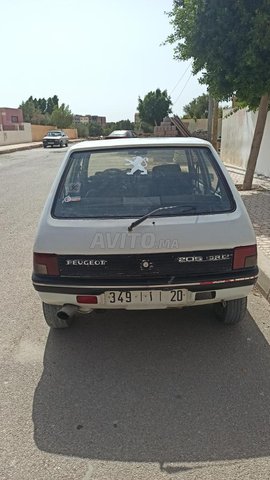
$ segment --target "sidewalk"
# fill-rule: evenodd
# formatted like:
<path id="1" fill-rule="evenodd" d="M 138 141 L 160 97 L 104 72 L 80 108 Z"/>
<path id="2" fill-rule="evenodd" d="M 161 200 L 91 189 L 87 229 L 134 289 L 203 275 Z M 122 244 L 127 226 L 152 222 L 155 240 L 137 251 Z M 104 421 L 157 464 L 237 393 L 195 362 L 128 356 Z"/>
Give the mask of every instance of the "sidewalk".
<path id="1" fill-rule="evenodd" d="M 261 176 L 254 176 L 253 187 L 251 191 L 239 191 L 248 211 L 250 217 L 257 237 L 258 251 L 258 262 L 260 271 L 258 281 L 258 285 L 265 297 L 270 301 L 270 178 Z M 17 151 L 43 147 L 41 142 L 33 142 L 29 143 L 5 146 L 0 146 L 0 155 L 6 153 L 12 153 Z M 245 171 L 235 166 L 226 164 L 226 167 L 236 185 L 242 185 Z M 70 140 L 70 143 L 81 142 L 81 138 L 74 140 Z"/>
<path id="2" fill-rule="evenodd" d="M 247 209 L 256 234 L 258 247 L 258 261 L 260 272 L 259 274 L 258 285 L 266 298 L 270 301 L 270 178 L 256 175 L 254 175 L 253 187 L 251 191 L 239 191 Z M 236 185 L 242 185 L 245 172 L 244 170 L 234 166 L 226 164 L 226 167 Z"/>
<path id="3" fill-rule="evenodd" d="M 42 142 L 33 142 L 29 143 L 26 143 L 10 145 L 4 145 L 0 146 L 0 155 L 3 154 L 12 153 L 18 151 L 26 150 L 30 149 L 39 148 L 43 146 Z"/>
<path id="4" fill-rule="evenodd" d="M 43 144 L 40 140 L 40 142 L 35 142 L 18 144 L 10 145 L 4 145 L 0 146 L 0 155 L 3 154 L 12 153 L 18 151 L 28 150 L 31 149 L 40 148 L 44 145 Z M 69 139 L 69 143 L 76 143 L 80 142 L 85 139 Z"/>

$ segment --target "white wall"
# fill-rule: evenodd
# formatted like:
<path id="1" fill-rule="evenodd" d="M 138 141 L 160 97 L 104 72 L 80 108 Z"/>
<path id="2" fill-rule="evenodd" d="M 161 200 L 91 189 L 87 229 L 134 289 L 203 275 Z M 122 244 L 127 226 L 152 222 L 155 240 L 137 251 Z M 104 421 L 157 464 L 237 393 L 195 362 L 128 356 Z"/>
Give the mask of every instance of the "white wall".
<path id="1" fill-rule="evenodd" d="M 0 129 L 0 146 L 24 143 L 32 142 L 32 137 L 31 124 L 29 123 L 24 123 L 24 130 L 4 131 Z"/>
<path id="2" fill-rule="evenodd" d="M 225 163 L 231 164 L 245 169 L 247 164 L 254 132 L 257 118 L 257 113 L 249 112 L 248 109 L 242 109 L 227 117 L 225 116 L 222 123 L 221 148 L 220 154 L 223 161 Z M 256 173 L 270 177 L 270 111 L 268 115 L 256 168 Z"/>

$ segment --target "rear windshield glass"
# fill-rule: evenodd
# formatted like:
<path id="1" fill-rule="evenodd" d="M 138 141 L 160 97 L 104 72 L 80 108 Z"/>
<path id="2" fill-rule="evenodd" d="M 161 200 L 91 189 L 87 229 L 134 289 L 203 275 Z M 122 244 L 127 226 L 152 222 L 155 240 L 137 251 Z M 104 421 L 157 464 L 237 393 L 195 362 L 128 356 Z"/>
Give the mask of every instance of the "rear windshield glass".
<path id="1" fill-rule="evenodd" d="M 109 136 L 120 137 L 127 136 L 131 136 L 129 132 L 123 131 L 113 131 L 113 132 L 109 134 Z"/>
<path id="2" fill-rule="evenodd" d="M 111 218 L 140 217 L 157 208 L 156 216 L 182 215 L 214 214 L 232 211 L 235 207 L 233 199 L 226 181 L 209 149 L 198 147 L 158 147 L 153 148 L 123 148 L 72 152 L 55 198 L 52 214 L 58 218 Z M 173 206 L 172 209 L 161 210 L 161 207 Z"/>

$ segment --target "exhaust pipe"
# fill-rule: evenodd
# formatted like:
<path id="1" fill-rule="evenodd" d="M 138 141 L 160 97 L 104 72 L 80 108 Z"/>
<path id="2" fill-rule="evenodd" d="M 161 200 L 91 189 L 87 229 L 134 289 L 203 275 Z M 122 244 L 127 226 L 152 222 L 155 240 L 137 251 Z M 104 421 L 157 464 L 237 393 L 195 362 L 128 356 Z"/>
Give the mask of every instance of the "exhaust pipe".
<path id="1" fill-rule="evenodd" d="M 74 305 L 69 304 L 65 304 L 57 313 L 57 317 L 62 320 L 67 320 L 73 317 L 78 310 L 78 308 Z"/>

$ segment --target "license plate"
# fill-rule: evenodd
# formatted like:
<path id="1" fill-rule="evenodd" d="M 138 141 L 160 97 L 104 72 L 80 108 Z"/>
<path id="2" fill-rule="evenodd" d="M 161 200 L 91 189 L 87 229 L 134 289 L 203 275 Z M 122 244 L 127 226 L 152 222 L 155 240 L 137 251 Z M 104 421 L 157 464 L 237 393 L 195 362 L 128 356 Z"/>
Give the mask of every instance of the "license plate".
<path id="1" fill-rule="evenodd" d="M 108 304 L 118 305 L 139 304 L 171 304 L 173 305 L 185 302 L 186 296 L 186 290 L 172 289 L 174 290 L 162 291 L 164 290 L 130 291 L 109 291 L 105 292 L 105 303 Z"/>

